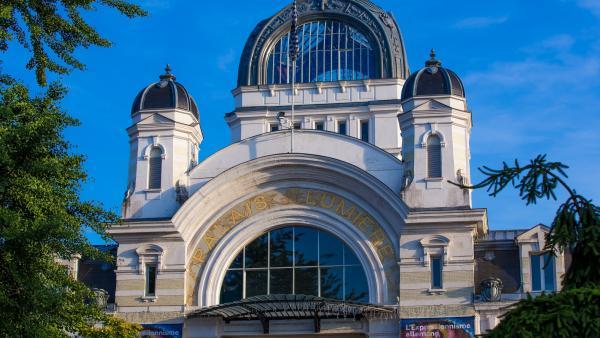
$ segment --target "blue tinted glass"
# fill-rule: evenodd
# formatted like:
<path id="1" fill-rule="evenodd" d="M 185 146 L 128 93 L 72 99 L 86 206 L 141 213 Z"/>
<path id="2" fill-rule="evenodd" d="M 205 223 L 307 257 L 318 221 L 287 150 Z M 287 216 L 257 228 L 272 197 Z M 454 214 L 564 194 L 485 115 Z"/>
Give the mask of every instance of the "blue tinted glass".
<path id="1" fill-rule="evenodd" d="M 271 231 L 270 236 L 270 255 L 271 259 L 270 264 L 273 267 L 283 267 L 292 266 L 293 254 L 293 228 L 285 228 Z"/>
<path id="2" fill-rule="evenodd" d="M 246 271 L 246 298 L 259 295 L 263 295 L 267 294 L 267 285 L 268 287 L 267 281 L 268 273 L 266 269 L 264 270 L 250 270 Z"/>
<path id="3" fill-rule="evenodd" d="M 343 250 L 344 244 L 337 238 L 329 234 L 324 232 L 320 232 L 319 235 L 320 261 L 319 263 L 321 266 L 326 265 L 343 265 Z"/>
<path id="4" fill-rule="evenodd" d="M 221 291 L 220 299 L 220 303 L 227 303 L 235 301 L 242 299 L 243 295 L 243 271 L 238 270 L 236 271 L 228 271 L 224 279 Z"/>
<path id="5" fill-rule="evenodd" d="M 318 262 L 318 235 L 317 231 L 311 228 L 303 227 L 295 227 L 295 260 L 297 266 L 316 266 Z"/>
<path id="6" fill-rule="evenodd" d="M 263 235 L 248 245 L 246 246 L 245 263 L 245 268 L 260 268 L 267 267 L 268 261 L 268 234 Z"/>
<path id="7" fill-rule="evenodd" d="M 321 297 L 334 299 L 338 299 L 343 300 L 343 267 L 334 267 L 332 268 L 321 268 Z"/>
<path id="8" fill-rule="evenodd" d="M 302 82 L 329 81 L 366 79 L 376 77 L 376 54 L 367 37 L 357 30 L 343 23 L 335 21 L 315 21 L 304 24 L 298 28 L 298 37 L 300 54 L 297 61 L 297 81 Z M 285 34 L 268 55 L 265 65 L 269 68 L 272 58 L 274 67 L 267 71 L 267 83 L 289 83 L 291 76 L 289 72 L 291 68 L 288 58 L 289 44 L 289 37 Z M 273 77 L 269 72 L 273 71 Z"/>
<path id="9" fill-rule="evenodd" d="M 348 134 L 347 133 L 346 128 L 346 123 L 344 122 L 339 122 L 338 127 L 338 133 L 344 135 Z"/>
<path id="10" fill-rule="evenodd" d="M 368 142 L 369 140 L 369 122 L 367 121 L 361 121 L 361 140 Z"/>
<path id="11" fill-rule="evenodd" d="M 346 244 L 333 235 L 310 227 L 288 227 L 271 231 L 248 244 L 235 258 L 226 274 L 221 291 L 221 303 L 231 302 L 246 297 L 268 294 L 296 294 L 319 295 L 327 298 L 368 301 L 368 288 L 364 272 L 357 258 Z"/>
<path id="12" fill-rule="evenodd" d="M 346 245 L 344 245 L 344 264 L 347 265 L 360 265 L 360 262 L 356 256 L 350 248 Z"/>
<path id="13" fill-rule="evenodd" d="M 243 250 L 241 250 L 232 263 L 230 267 L 230 269 L 239 268 L 243 268 Z"/>
<path id="14" fill-rule="evenodd" d="M 442 287 L 442 262 L 440 257 L 432 257 L 431 260 L 432 286 L 431 284 L 432 289 L 441 289 Z"/>
<path id="15" fill-rule="evenodd" d="M 318 268 L 296 268 L 295 271 L 295 294 L 300 294 L 318 296 Z"/>
<path id="16" fill-rule="evenodd" d="M 345 267 L 345 300 L 351 301 L 364 302 L 368 302 L 368 286 L 365 274 L 361 267 Z"/>
<path id="17" fill-rule="evenodd" d="M 540 291 L 541 289 L 541 271 L 540 256 L 536 255 L 532 255 L 530 258 L 531 264 L 531 272 L 532 290 L 535 291 Z"/>
<path id="18" fill-rule="evenodd" d="M 293 269 L 289 268 L 283 269 L 270 269 L 270 294 L 293 294 Z"/>
<path id="19" fill-rule="evenodd" d="M 546 254 L 542 257 L 544 257 L 544 290 L 549 291 L 555 291 L 555 257 L 550 254 Z"/>

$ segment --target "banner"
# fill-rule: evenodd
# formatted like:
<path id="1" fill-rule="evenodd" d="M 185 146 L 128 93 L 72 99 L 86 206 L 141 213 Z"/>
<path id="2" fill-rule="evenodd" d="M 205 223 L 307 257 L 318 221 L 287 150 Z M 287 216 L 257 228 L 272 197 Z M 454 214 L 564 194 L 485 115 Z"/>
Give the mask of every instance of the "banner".
<path id="1" fill-rule="evenodd" d="M 142 324 L 143 330 L 139 333 L 142 338 L 183 338 L 183 324 Z"/>
<path id="2" fill-rule="evenodd" d="M 421 318 L 401 319 L 401 338 L 416 338 L 420 337 L 439 338 L 475 338 L 475 317 L 447 317 L 445 318 Z"/>

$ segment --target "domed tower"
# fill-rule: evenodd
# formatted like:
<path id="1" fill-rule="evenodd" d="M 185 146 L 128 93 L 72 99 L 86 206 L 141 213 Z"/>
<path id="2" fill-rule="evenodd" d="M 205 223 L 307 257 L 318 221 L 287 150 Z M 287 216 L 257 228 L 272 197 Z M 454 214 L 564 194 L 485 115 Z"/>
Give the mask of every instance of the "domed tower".
<path id="1" fill-rule="evenodd" d="M 142 89 L 135 99 L 131 111 L 133 125 L 127 129 L 130 139 L 130 150 L 128 188 L 123 205 L 122 217 L 126 219 L 137 218 L 158 218 L 171 216 L 178 206 L 187 185 L 186 172 L 197 163 L 198 149 L 203 137 L 199 122 L 199 112 L 195 101 L 183 85 L 177 82 L 168 64 L 165 73 L 159 77 L 159 81 L 151 84 Z"/>
<path id="2" fill-rule="evenodd" d="M 407 79 L 402 92 L 402 101 L 403 113 L 398 115 L 402 137 L 402 157 L 405 165 L 403 198 L 410 207 L 419 208 L 460 207 L 471 206 L 470 192 L 459 188 L 447 181 L 467 183 L 470 176 L 470 153 L 469 142 L 472 123 L 471 114 L 467 109 L 464 87 L 459 77 L 452 71 L 442 66 L 441 62 L 437 59 L 433 49 L 430 54 L 430 59 L 425 63 L 425 67 L 414 73 Z"/>
<path id="3" fill-rule="evenodd" d="M 399 103 L 402 84 L 410 73 L 407 62 L 403 39 L 398 24 L 392 15 L 368 0 L 340 0 L 330 1 L 296 0 L 268 18 L 259 23 L 249 37 L 242 53 L 239 67 L 237 88 L 233 90 L 236 109 L 225 116 L 234 142 L 260 134 L 280 130 L 276 116 L 280 112 L 284 112 L 286 117 L 290 117 L 292 101 L 296 104 L 293 126 L 297 128 L 332 132 L 357 138 L 375 145 L 397 156 L 400 152 L 400 132 L 396 117 L 400 109 Z M 296 64 L 289 55 L 290 47 L 298 40 Z M 291 27 L 295 17 L 297 22 L 296 37 L 291 37 Z M 292 90 L 292 79 L 296 80 Z"/>

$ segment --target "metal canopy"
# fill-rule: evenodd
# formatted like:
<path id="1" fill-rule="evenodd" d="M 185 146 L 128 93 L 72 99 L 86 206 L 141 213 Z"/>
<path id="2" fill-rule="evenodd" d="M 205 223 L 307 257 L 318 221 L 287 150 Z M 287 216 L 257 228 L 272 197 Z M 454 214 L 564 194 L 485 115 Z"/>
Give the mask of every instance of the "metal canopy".
<path id="1" fill-rule="evenodd" d="M 199 309 L 188 314 L 186 318 L 200 318 L 215 317 L 222 318 L 226 323 L 236 320 L 259 320 L 262 324 L 264 333 L 269 333 L 269 320 L 309 319 L 313 319 L 315 324 L 315 332 L 320 332 L 320 319 L 351 318 L 356 320 L 374 317 L 387 318 L 396 316 L 396 311 L 386 307 L 362 303 L 344 301 L 304 295 L 280 294 L 278 295 L 265 295 L 253 297 L 234 302 Z"/>

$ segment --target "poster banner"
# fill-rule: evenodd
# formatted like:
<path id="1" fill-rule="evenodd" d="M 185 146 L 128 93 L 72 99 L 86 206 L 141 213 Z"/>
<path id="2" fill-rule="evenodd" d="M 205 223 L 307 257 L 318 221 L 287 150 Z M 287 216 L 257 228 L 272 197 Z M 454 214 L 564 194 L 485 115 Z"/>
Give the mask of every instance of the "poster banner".
<path id="1" fill-rule="evenodd" d="M 139 333 L 142 338 L 183 338 L 183 324 L 142 324 L 143 330 Z"/>
<path id="2" fill-rule="evenodd" d="M 421 318 L 401 319 L 401 338 L 415 338 L 419 337 L 440 338 L 475 338 L 475 317 L 447 317 L 445 318 Z"/>

